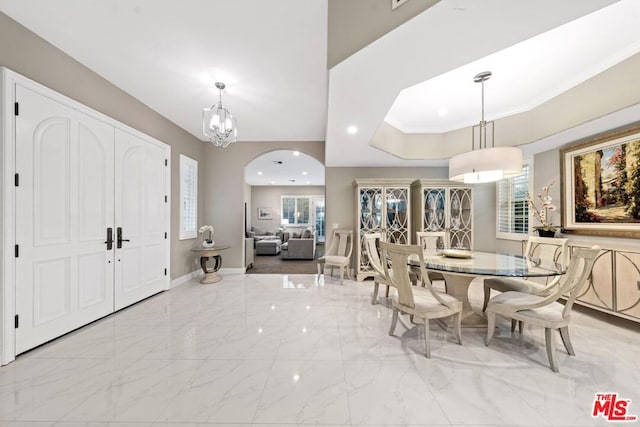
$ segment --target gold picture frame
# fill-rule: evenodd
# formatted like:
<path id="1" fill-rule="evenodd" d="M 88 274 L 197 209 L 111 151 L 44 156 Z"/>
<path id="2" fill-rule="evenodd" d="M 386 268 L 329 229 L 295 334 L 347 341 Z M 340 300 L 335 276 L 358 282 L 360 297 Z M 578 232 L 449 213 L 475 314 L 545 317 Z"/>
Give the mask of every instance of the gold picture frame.
<path id="1" fill-rule="evenodd" d="M 640 237 L 640 126 L 635 126 L 613 132 L 567 147 L 560 150 L 561 198 L 562 207 L 561 212 L 563 233 L 616 237 Z"/>

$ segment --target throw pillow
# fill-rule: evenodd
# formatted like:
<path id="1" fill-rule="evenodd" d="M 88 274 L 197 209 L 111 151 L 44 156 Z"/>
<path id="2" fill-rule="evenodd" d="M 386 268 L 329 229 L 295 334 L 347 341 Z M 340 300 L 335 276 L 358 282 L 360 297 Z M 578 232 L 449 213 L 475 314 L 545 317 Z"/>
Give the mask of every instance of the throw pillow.
<path id="1" fill-rule="evenodd" d="M 302 238 L 311 238 L 312 236 L 312 234 L 311 229 L 307 228 L 302 233 Z"/>

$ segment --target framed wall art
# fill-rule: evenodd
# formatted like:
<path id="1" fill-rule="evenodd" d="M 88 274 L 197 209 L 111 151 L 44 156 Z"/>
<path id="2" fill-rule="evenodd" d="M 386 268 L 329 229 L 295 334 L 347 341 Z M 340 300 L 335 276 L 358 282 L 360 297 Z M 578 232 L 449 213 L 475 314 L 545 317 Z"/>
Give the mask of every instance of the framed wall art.
<path id="1" fill-rule="evenodd" d="M 618 237 L 640 237 L 640 125 L 586 141 L 560 150 L 561 161 L 562 203 L 562 224 L 564 232 L 569 233 Z"/>
<path id="2" fill-rule="evenodd" d="M 271 220 L 272 218 L 272 209 L 270 208 L 258 208 L 258 214 L 257 216 L 259 220 Z"/>

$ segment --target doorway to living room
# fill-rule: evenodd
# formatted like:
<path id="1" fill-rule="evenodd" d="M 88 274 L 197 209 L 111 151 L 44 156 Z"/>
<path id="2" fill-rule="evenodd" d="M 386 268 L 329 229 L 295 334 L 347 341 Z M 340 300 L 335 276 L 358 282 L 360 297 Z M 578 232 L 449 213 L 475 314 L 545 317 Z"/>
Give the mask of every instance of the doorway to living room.
<path id="1" fill-rule="evenodd" d="M 303 274 L 317 273 L 317 259 L 324 254 L 325 229 L 325 201 L 324 166 L 317 159 L 296 150 L 278 150 L 260 155 L 245 167 L 245 202 L 246 206 L 245 239 L 245 263 L 247 274 L 268 274 L 272 273 Z"/>

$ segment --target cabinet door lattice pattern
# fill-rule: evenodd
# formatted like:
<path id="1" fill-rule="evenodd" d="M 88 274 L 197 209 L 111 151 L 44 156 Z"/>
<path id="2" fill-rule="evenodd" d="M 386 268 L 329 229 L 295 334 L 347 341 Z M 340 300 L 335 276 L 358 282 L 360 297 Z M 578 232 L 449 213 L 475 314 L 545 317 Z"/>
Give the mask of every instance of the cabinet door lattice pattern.
<path id="1" fill-rule="evenodd" d="M 405 188 L 387 188 L 385 197 L 386 207 L 385 217 L 386 223 L 386 238 L 387 242 L 402 244 L 408 244 L 410 240 L 408 229 L 408 203 L 409 191 Z"/>
<path id="2" fill-rule="evenodd" d="M 365 247 L 363 236 L 366 234 L 380 232 L 382 227 L 382 188 L 361 188 L 359 194 L 360 216 L 359 220 L 360 240 L 360 271 L 372 271 Z"/>
<path id="3" fill-rule="evenodd" d="M 471 189 L 467 188 L 452 188 L 450 191 L 450 244 L 452 248 L 472 248 L 472 229 L 473 225 L 472 218 L 472 204 Z"/>
<path id="4" fill-rule="evenodd" d="M 423 231 L 445 231 L 446 227 L 446 216 L 445 212 L 446 200 L 446 192 L 444 188 L 435 188 L 431 189 L 424 189 L 424 206 Z"/>

